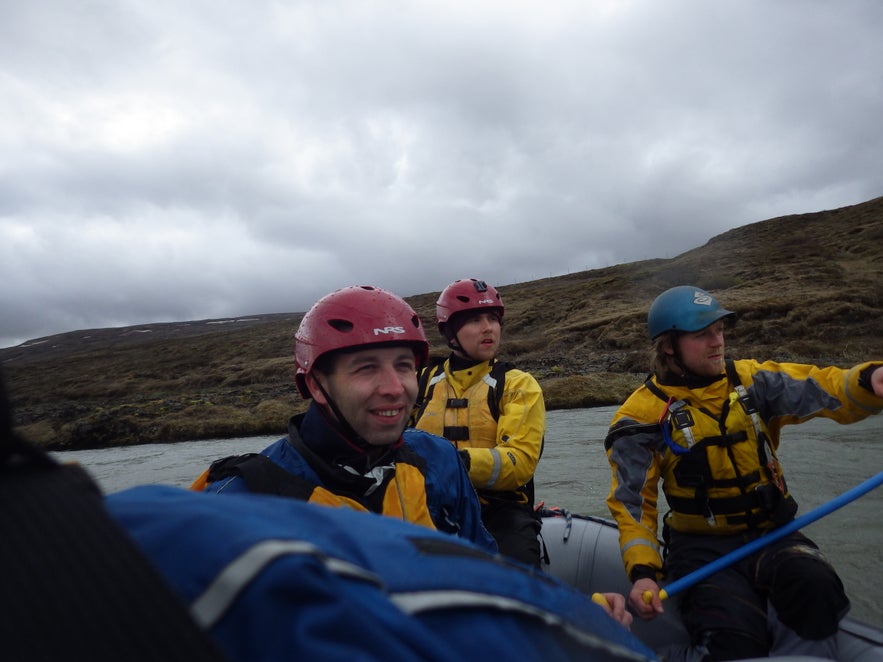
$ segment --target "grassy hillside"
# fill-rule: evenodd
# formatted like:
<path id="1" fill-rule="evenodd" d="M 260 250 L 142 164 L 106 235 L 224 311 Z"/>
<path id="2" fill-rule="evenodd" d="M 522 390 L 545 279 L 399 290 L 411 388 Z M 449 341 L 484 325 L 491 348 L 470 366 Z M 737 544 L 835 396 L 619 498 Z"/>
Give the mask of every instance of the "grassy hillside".
<path id="1" fill-rule="evenodd" d="M 534 373 L 544 388 L 548 409 L 617 404 L 643 379 L 649 361 L 645 325 L 647 308 L 656 295 L 672 285 L 693 284 L 712 291 L 740 320 L 728 339 L 728 355 L 843 365 L 883 356 L 883 197 L 841 209 L 771 219 L 737 228 L 675 258 L 644 261 L 500 287 L 506 306 L 503 357 Z M 281 433 L 289 416 L 304 407 L 293 386 L 293 336 L 303 312 L 242 318 L 71 332 L 0 351 L 20 430 L 27 438 L 51 448 L 82 448 L 176 440 Z M 408 298 L 427 324 L 434 355 L 446 353 L 433 328 L 436 291 Z"/>

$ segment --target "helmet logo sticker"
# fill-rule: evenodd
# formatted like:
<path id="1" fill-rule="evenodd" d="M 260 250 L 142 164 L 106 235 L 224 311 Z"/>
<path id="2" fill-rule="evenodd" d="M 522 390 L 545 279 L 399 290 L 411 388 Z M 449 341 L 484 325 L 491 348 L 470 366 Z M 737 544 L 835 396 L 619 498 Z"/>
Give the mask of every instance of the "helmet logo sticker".
<path id="1" fill-rule="evenodd" d="M 710 295 L 704 292 L 700 291 L 695 291 L 693 297 L 693 303 L 697 305 L 711 306 L 714 300 Z"/>
<path id="2" fill-rule="evenodd" d="M 476 302 L 479 304 L 493 304 L 494 300 L 489 298 L 487 299 L 481 299 Z"/>
<path id="3" fill-rule="evenodd" d="M 377 336 L 383 334 L 383 335 L 396 334 L 405 334 L 405 329 L 401 326 L 389 326 L 382 328 L 373 328 L 373 335 Z"/>

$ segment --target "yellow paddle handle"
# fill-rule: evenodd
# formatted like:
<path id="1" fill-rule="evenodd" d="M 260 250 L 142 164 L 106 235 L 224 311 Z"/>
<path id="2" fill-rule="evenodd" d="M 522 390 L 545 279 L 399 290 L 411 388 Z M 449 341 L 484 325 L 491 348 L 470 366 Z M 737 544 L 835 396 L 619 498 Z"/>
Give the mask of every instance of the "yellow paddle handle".
<path id="1" fill-rule="evenodd" d="M 642 593 L 642 598 L 646 605 L 652 603 L 652 591 L 647 590 Z M 665 600 L 668 596 L 664 588 L 659 590 L 659 596 L 660 600 Z"/>
<path id="2" fill-rule="evenodd" d="M 609 605 L 605 597 L 601 594 L 596 592 L 592 594 L 591 598 L 592 602 L 593 602 L 603 607 L 609 608 Z"/>

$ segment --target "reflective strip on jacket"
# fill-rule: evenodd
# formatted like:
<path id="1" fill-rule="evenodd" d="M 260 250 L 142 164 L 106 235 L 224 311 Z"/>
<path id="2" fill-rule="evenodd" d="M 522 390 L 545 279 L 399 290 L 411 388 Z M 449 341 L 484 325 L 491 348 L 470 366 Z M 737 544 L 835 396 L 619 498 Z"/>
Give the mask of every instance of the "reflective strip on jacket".
<path id="1" fill-rule="evenodd" d="M 478 659 L 489 653 L 507 659 L 540 660 L 656 660 L 652 651 L 578 590 L 439 532 L 390 518 L 373 516 L 343 508 L 331 509 L 267 495 L 242 494 L 221 498 L 160 484 L 120 491 L 106 497 L 108 512 L 125 530 L 231 662 L 263 660 L 413 660 L 447 662 Z"/>
<path id="2" fill-rule="evenodd" d="M 485 362 L 466 369 L 451 372 L 449 359 L 441 365 L 434 368 L 435 374 L 430 377 L 429 384 L 433 386 L 431 396 L 415 425 L 419 429 L 448 438 L 445 430 L 458 429 L 468 431 L 468 438 L 449 439 L 459 449 L 465 449 L 469 454 L 469 477 L 477 491 L 514 492 L 520 502 L 527 503 L 529 499 L 523 488 L 532 478 L 541 454 L 545 428 L 545 406 L 541 388 L 533 376 L 518 369 L 509 369 L 505 375 L 504 390 L 501 397 L 499 419 L 495 420 L 488 406 L 488 393 L 494 386 L 490 377 L 492 362 Z M 447 407 L 451 399 L 469 401 L 465 407 Z"/>
<path id="3" fill-rule="evenodd" d="M 638 564 L 661 570 L 662 562 L 658 542 L 658 483 L 662 479 L 664 493 L 677 503 L 689 505 L 696 495 L 696 489 L 679 484 L 676 478 L 677 466 L 693 453 L 678 454 L 666 444 L 659 422 L 667 403 L 644 385 L 636 390 L 614 415 L 605 444 L 612 471 L 612 482 L 607 504 L 619 526 L 621 550 L 627 574 Z M 756 406 L 773 461 L 783 426 L 820 416 L 842 423 L 851 423 L 880 412 L 883 401 L 858 384 L 860 373 L 869 363 L 846 369 L 789 363 L 763 362 L 748 359 L 734 361 L 738 376 Z M 735 439 L 746 437 L 729 445 L 711 445 L 706 448 L 711 479 L 723 486 L 710 489 L 712 511 L 715 498 L 740 497 L 743 491 L 754 494 L 772 481 L 751 419 L 735 399 L 734 386 L 724 375 L 720 380 L 702 388 L 662 385 L 653 377 L 653 384 L 674 401 L 684 400 L 691 404 L 693 442 L 699 445 L 706 436 L 730 435 Z M 695 533 L 726 534 L 746 530 L 751 524 L 743 518 L 691 513 L 677 513 L 673 512 L 667 522 L 676 530 Z M 672 426 L 672 442 L 683 448 L 689 445 L 686 435 Z M 726 405 L 730 409 L 722 431 L 716 422 Z"/>

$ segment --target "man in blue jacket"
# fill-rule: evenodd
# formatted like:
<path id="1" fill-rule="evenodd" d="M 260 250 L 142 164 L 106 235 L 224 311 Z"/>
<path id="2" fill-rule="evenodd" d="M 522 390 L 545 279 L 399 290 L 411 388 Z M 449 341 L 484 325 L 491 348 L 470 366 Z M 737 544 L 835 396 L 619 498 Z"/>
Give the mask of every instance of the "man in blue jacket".
<path id="1" fill-rule="evenodd" d="M 428 345 L 420 319 L 411 307 L 397 295 L 375 287 L 357 286 L 340 289 L 321 298 L 305 315 L 295 336 L 296 384 L 301 395 L 311 401 L 306 413 L 290 419 L 288 435 L 257 454 L 229 457 L 215 462 L 191 487 L 223 495 L 247 491 L 293 497 L 310 502 L 378 513 L 459 536 L 490 552 L 497 552 L 497 545 L 482 524 L 478 499 L 456 450 L 444 439 L 416 429 L 405 429 L 417 395 L 417 371 L 428 359 Z"/>
<path id="2" fill-rule="evenodd" d="M 276 496 L 243 493 L 223 499 L 170 486 L 145 485 L 103 497 L 82 466 L 61 464 L 14 434 L 0 370 L 0 523 L 0 561 L 14 570 L 0 585 L 0 600 L 8 606 L 0 623 L 4 660 L 51 660 L 207 662 L 305 659 L 462 661 L 483 658 L 490 649 L 500 657 L 524 660 L 656 660 L 652 652 L 581 592 L 452 536 L 421 526 L 348 508 L 327 508 Z M 623 598 L 618 596 L 616 621 L 627 624 Z"/>

